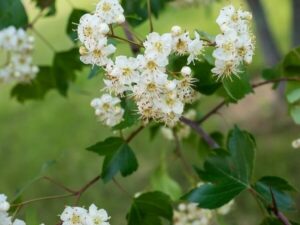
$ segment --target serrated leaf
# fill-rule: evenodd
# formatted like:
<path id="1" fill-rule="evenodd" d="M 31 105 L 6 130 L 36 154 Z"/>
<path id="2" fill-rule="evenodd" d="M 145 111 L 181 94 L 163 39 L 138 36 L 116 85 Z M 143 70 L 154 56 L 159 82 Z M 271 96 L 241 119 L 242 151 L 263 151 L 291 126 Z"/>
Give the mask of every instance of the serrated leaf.
<path id="1" fill-rule="evenodd" d="M 161 218 L 163 218 L 170 222 L 172 221 L 173 216 L 173 212 L 172 203 L 169 197 L 165 194 L 161 192 L 149 192 L 141 195 L 133 200 L 133 202 L 130 211 L 127 216 L 128 225 L 151 225 L 155 224 L 159 225 L 162 224 Z"/>
<path id="2" fill-rule="evenodd" d="M 127 20 L 131 25 L 135 26 L 139 25 L 148 19 L 147 1 L 145 0 L 123 0 L 122 2 L 122 6 L 124 9 Z M 161 11 L 165 9 L 166 3 L 171 1 L 173 0 L 150 0 L 151 6 L 151 11 L 154 16 L 157 17 Z"/>
<path id="3" fill-rule="evenodd" d="M 300 47 L 298 47 L 293 49 L 285 56 L 285 57 L 282 64 L 282 71 L 284 76 L 299 76 L 300 72 Z"/>
<path id="4" fill-rule="evenodd" d="M 100 155 L 105 157 L 103 164 L 101 176 L 104 182 L 109 182 L 119 171 L 123 177 L 127 176 L 131 174 L 138 169 L 138 163 L 134 153 L 130 147 L 123 139 L 116 137 L 111 137 L 101 142 L 99 142 L 94 145 L 87 148 L 87 150 L 94 152 Z"/>
<path id="5" fill-rule="evenodd" d="M 277 206 L 280 210 L 294 210 L 295 204 L 293 200 L 289 194 L 286 192 L 290 191 L 294 191 L 295 189 L 285 180 L 281 178 L 277 177 L 275 177 L 267 176 L 262 178 L 255 183 L 254 188 L 260 195 L 263 199 L 263 203 L 265 203 L 267 207 L 273 204 L 271 190 L 272 190 Z"/>
<path id="6" fill-rule="evenodd" d="M 223 80 L 223 85 L 228 95 L 230 100 L 236 102 L 241 99 L 245 97 L 245 96 L 253 91 L 252 86 L 251 86 L 248 74 L 244 72 L 245 73 L 239 74 L 239 77 L 235 76 L 231 76 L 231 79 L 228 78 Z"/>
<path id="7" fill-rule="evenodd" d="M 160 166 L 156 169 L 151 178 L 151 185 L 154 190 L 159 191 L 160 191 L 169 195 L 172 199 L 173 200 L 178 200 L 182 193 L 181 188 L 177 182 L 173 179 L 172 179 L 167 170 L 167 166 L 165 162 L 163 161 Z"/>
<path id="8" fill-rule="evenodd" d="M 83 67 L 83 65 L 80 60 L 78 48 L 74 48 L 67 51 L 56 53 L 54 57 L 53 68 L 53 72 L 55 79 L 56 87 L 61 95 L 65 96 L 67 95 L 67 91 L 70 83 L 75 81 L 76 77 L 76 72 L 81 70 Z"/>
<path id="9" fill-rule="evenodd" d="M 25 28 L 28 24 L 28 17 L 24 7 L 21 1 L 19 0 L 1 0 L 0 3 L 0 29 L 2 29 L 9 26 L 14 26 L 17 28 L 21 28 L 21 27 Z"/>
<path id="10" fill-rule="evenodd" d="M 77 25 L 75 24 L 78 24 L 80 19 L 84 14 L 88 13 L 87 11 L 79 9 L 73 9 L 69 17 L 67 26 L 66 31 L 67 34 L 74 43 L 78 42 L 77 41 L 77 34 L 76 29 L 77 31 Z"/>
<path id="11" fill-rule="evenodd" d="M 123 117 L 123 121 L 117 125 L 113 127 L 113 130 L 121 130 L 132 126 L 138 121 L 139 117 L 139 116 L 137 113 L 137 108 L 135 102 L 131 99 L 122 99 L 121 105 L 122 107 L 125 111 Z"/>
<path id="12" fill-rule="evenodd" d="M 220 149 L 215 150 L 213 155 L 211 156 L 205 161 L 203 170 L 197 168 L 197 172 L 202 179 L 203 180 L 211 183 L 206 183 L 195 189 L 183 197 L 185 199 L 189 201 L 198 203 L 201 208 L 215 209 L 224 205 L 230 201 L 244 190 L 250 188 L 250 181 L 253 170 L 253 166 L 255 154 L 255 144 L 251 135 L 244 131 L 242 131 L 236 127 L 229 133 L 228 140 L 228 152 Z"/>
<path id="13" fill-rule="evenodd" d="M 43 99 L 48 91 L 52 89 L 56 88 L 55 79 L 53 75 L 53 72 L 51 67 L 43 66 L 45 67 L 40 67 L 37 76 L 32 82 L 28 83 L 20 83 L 15 85 L 11 91 L 11 97 L 15 98 L 20 102 L 22 103 L 29 100 L 39 100 Z"/>

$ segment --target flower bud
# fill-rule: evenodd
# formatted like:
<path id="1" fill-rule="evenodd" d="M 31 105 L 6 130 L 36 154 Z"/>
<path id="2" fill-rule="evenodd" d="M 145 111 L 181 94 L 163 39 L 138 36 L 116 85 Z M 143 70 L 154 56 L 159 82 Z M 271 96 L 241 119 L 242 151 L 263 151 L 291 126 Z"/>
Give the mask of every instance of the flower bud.
<path id="1" fill-rule="evenodd" d="M 191 68 L 187 66 L 184 66 L 181 71 L 182 75 L 186 76 L 190 76 L 192 72 Z"/>
<path id="2" fill-rule="evenodd" d="M 118 17 L 116 18 L 116 22 L 119 24 L 121 24 L 125 22 L 125 20 L 126 20 L 124 15 L 122 14 L 118 15 Z"/>
<path id="3" fill-rule="evenodd" d="M 181 34 L 182 32 L 182 28 L 179 26 L 174 26 L 171 28 L 171 32 L 173 36 L 177 36 Z"/>
<path id="4" fill-rule="evenodd" d="M 109 26 L 105 23 L 101 23 L 103 24 L 100 24 L 99 29 L 100 33 L 103 34 L 107 34 L 110 30 Z"/>

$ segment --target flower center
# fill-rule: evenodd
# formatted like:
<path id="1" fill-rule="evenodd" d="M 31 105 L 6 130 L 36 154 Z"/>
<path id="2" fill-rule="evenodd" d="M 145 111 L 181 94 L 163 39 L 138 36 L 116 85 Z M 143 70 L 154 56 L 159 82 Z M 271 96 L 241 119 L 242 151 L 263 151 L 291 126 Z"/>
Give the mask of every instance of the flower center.
<path id="1" fill-rule="evenodd" d="M 127 67 L 128 68 L 124 68 L 123 71 L 122 71 L 124 76 L 130 76 L 132 73 L 131 69 Z"/>
<path id="2" fill-rule="evenodd" d="M 162 52 L 163 50 L 163 44 L 160 42 L 156 42 L 154 46 L 155 46 L 155 47 L 158 52 Z"/>
<path id="3" fill-rule="evenodd" d="M 149 83 L 147 86 L 147 90 L 150 92 L 155 92 L 156 90 L 156 84 L 154 83 Z"/>
<path id="4" fill-rule="evenodd" d="M 147 68 L 151 70 L 155 70 L 157 66 L 155 62 L 153 61 L 149 61 L 147 64 Z"/>
<path id="5" fill-rule="evenodd" d="M 79 224 L 81 222 L 80 217 L 80 216 L 73 214 L 72 218 L 71 219 L 71 223 L 74 224 Z"/>
<path id="6" fill-rule="evenodd" d="M 84 28 L 83 32 L 86 37 L 91 37 L 93 33 L 93 29 L 89 26 L 88 26 Z"/>
<path id="7" fill-rule="evenodd" d="M 105 12 L 107 12 L 111 10 L 111 5 L 109 3 L 105 2 L 102 7 L 102 10 Z"/>
<path id="8" fill-rule="evenodd" d="M 100 49 L 97 49 L 93 51 L 93 53 L 94 57 L 99 58 L 102 56 L 102 53 Z"/>

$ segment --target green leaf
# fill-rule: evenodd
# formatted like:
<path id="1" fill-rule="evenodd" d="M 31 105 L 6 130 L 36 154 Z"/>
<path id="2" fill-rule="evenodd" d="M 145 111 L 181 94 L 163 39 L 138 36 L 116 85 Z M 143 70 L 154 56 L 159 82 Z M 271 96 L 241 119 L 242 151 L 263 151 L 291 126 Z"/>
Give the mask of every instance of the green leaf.
<path id="1" fill-rule="evenodd" d="M 272 190 L 277 206 L 280 210 L 294 210 L 295 208 L 295 203 L 294 203 L 292 198 L 291 197 L 287 192 L 291 191 L 295 191 L 295 190 L 288 182 L 281 178 L 277 177 L 268 176 L 262 178 L 255 183 L 254 188 L 260 195 L 263 199 L 263 203 L 265 203 L 267 207 L 273 204 L 272 195 L 271 190 Z"/>
<path id="2" fill-rule="evenodd" d="M 94 152 L 100 155 L 105 157 L 103 164 L 102 174 L 101 176 L 104 182 L 108 182 L 119 172 L 121 172 L 121 175 L 124 177 L 129 175 L 136 171 L 138 167 L 138 163 L 134 153 L 130 147 L 123 139 L 116 137 L 111 137 L 101 142 L 99 142 L 94 145 L 87 148 L 87 150 Z"/>
<path id="3" fill-rule="evenodd" d="M 199 92 L 206 95 L 212 95 L 220 86 L 221 88 L 221 83 L 217 81 L 216 80 L 211 71 L 213 67 L 212 65 L 211 65 L 207 62 L 200 62 L 198 61 L 194 63 L 196 64 L 190 66 L 194 74 L 194 76 L 197 80 L 197 81 L 194 86 L 194 89 Z"/>
<path id="4" fill-rule="evenodd" d="M 88 76 L 88 79 L 92 79 L 93 78 L 99 74 L 103 74 L 105 72 L 103 68 L 96 65 L 94 65 L 91 70 Z"/>
<path id="5" fill-rule="evenodd" d="M 66 31 L 67 34 L 74 43 L 78 42 L 77 41 L 77 25 L 75 24 L 78 24 L 80 19 L 84 14 L 88 13 L 87 11 L 79 9 L 73 9 L 69 17 L 67 26 Z"/>
<path id="6" fill-rule="evenodd" d="M 285 57 L 282 64 L 282 71 L 284 76 L 299 76 L 300 74 L 300 47 L 298 47 L 293 49 L 285 56 Z"/>
<path id="7" fill-rule="evenodd" d="M 139 25 L 148 19 L 147 2 L 146 0 L 122 0 L 122 5 L 125 11 L 125 15 L 127 20 L 131 25 L 135 26 Z M 171 1 L 173 0 L 150 0 L 151 6 L 151 11 L 154 16 L 157 17 L 162 10 L 165 9 L 166 3 Z"/>
<path id="8" fill-rule="evenodd" d="M 22 27 L 25 28 L 28 24 L 28 17 L 26 13 L 25 9 L 21 1 L 19 0 L 1 0 L 0 3 L 0 29 L 2 29 L 9 26 L 14 26 L 18 28 Z"/>
<path id="9" fill-rule="evenodd" d="M 151 192 L 145 193 L 134 199 L 130 211 L 128 215 L 127 214 L 128 225 L 158 225 L 162 224 L 162 217 L 171 223 L 173 216 L 173 212 L 172 203 L 169 197 L 165 194 L 157 191 L 158 192 Z"/>
<path id="10" fill-rule="evenodd" d="M 251 86 L 248 74 L 244 72 L 245 73 L 240 74 L 239 77 L 232 75 L 230 80 L 229 78 L 223 80 L 223 85 L 229 97 L 229 100 L 236 102 L 241 99 L 245 97 L 245 96 L 253 91 L 252 86 Z"/>
<path id="11" fill-rule="evenodd" d="M 113 127 L 113 130 L 120 130 L 133 126 L 137 121 L 138 123 L 139 115 L 136 113 L 137 111 L 135 102 L 131 99 L 122 99 L 121 105 L 122 107 L 125 111 L 123 117 L 123 121 L 117 125 Z"/>
<path id="12" fill-rule="evenodd" d="M 154 190 L 160 191 L 169 195 L 172 199 L 173 200 L 177 200 L 182 194 L 181 188 L 177 182 L 173 179 L 172 179 L 167 170 L 167 166 L 165 162 L 166 161 L 163 161 L 160 166 L 156 169 L 151 178 L 151 185 Z"/>
<path id="13" fill-rule="evenodd" d="M 294 89 L 288 92 L 286 95 L 288 102 L 288 103 L 293 104 L 297 102 L 299 102 L 300 98 L 300 88 L 298 89 Z"/>
<path id="14" fill-rule="evenodd" d="M 44 10 L 47 9 L 46 17 L 47 16 L 51 16 L 55 15 L 56 11 L 56 0 L 33 0 L 36 4 L 36 8 L 37 6 L 40 10 Z"/>
<path id="15" fill-rule="evenodd" d="M 53 74 L 55 78 L 56 87 L 61 95 L 66 96 L 69 85 L 69 83 L 74 82 L 76 78 L 76 72 L 81 70 L 83 67 L 83 65 L 80 60 L 78 48 L 74 48 L 67 51 L 56 53 L 54 58 L 53 67 Z"/>
<path id="16" fill-rule="evenodd" d="M 198 203 L 201 208 L 215 209 L 224 205 L 233 199 L 241 192 L 246 189 L 250 188 L 250 180 L 253 172 L 253 168 L 255 153 L 255 142 L 250 134 L 236 127 L 229 133 L 227 145 L 229 152 L 220 149 L 214 151 L 214 154 L 212 155 L 205 161 L 203 170 L 197 168 L 197 172 L 203 181 L 210 182 L 204 184 L 187 194 L 182 198 L 189 201 Z"/>
<path id="17" fill-rule="evenodd" d="M 42 100 L 45 96 L 48 91 L 52 89 L 56 88 L 55 80 L 53 76 L 52 69 L 53 68 L 45 66 L 39 68 L 39 72 L 36 77 L 32 82 L 28 83 L 20 83 L 15 85 L 11 91 L 11 95 L 12 97 L 17 99 L 18 101 L 22 103 L 28 100 Z"/>
<path id="18" fill-rule="evenodd" d="M 293 119 L 296 124 L 300 125 L 300 106 L 296 105 L 294 107 L 293 105 L 290 109 L 290 113 Z"/>

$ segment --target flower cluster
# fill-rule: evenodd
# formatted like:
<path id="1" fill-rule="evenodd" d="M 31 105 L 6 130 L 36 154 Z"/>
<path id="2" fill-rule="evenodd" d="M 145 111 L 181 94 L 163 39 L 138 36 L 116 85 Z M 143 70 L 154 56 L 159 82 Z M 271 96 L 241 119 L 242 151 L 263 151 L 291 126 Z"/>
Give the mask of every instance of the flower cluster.
<path id="1" fill-rule="evenodd" d="M 129 57 L 120 55 L 113 58 L 112 54 L 116 52 L 116 47 L 108 42 L 107 37 L 115 37 L 112 24 L 125 22 L 124 11 L 118 0 L 100 0 L 96 8 L 95 14 L 85 14 L 80 20 L 78 28 L 78 36 L 83 45 L 80 49 L 81 61 L 86 64 L 101 66 L 106 72 L 104 80 L 106 94 L 101 98 L 92 101 L 92 105 L 96 110 L 96 114 L 105 125 L 113 126 L 120 122 L 124 111 L 119 106 L 120 98 L 131 97 L 136 104 L 138 113 L 145 123 L 151 120 L 165 124 L 169 127 L 174 127 L 184 112 L 185 104 L 193 102 L 197 96 L 193 88 L 195 80 L 189 65 L 202 58 L 205 47 L 213 45 L 210 41 L 201 39 L 199 33 L 195 32 L 192 35 L 178 26 L 173 26 L 170 33 L 159 34 L 155 32 L 149 33 L 144 42 L 132 43 L 140 47 L 141 53 L 135 57 Z M 223 9 L 217 21 L 223 33 L 217 36 L 216 41 L 217 49 L 213 52 L 216 59 L 216 66 L 212 71 L 219 76 L 227 76 L 232 73 L 237 74 L 239 64 L 243 61 L 250 63 L 253 53 L 253 44 L 249 30 L 248 24 L 251 17 L 250 13 L 239 10 L 235 11 L 232 5 Z M 186 56 L 187 60 L 186 65 L 179 71 L 168 71 L 170 57 L 175 55 Z M 112 100 L 112 104 L 108 104 L 108 99 Z M 116 112 L 111 111 L 116 108 Z"/>
<path id="2" fill-rule="evenodd" d="M 216 44 L 216 48 L 213 53 L 214 58 L 216 59 L 215 64 L 215 68 L 212 69 L 212 72 L 219 78 L 230 77 L 232 74 L 237 76 L 240 71 L 240 67 L 242 63 L 251 64 L 254 51 L 254 38 L 251 32 L 249 24 L 252 19 L 251 13 L 246 11 L 242 11 L 241 9 L 237 10 L 231 5 L 230 5 L 221 9 L 220 14 L 216 21 L 220 28 L 222 32 L 221 34 L 217 35 L 215 40 Z"/>
<path id="3" fill-rule="evenodd" d="M 4 29 L 0 31 L 0 48 L 6 52 L 6 61 L 4 66 L 0 70 L 0 82 L 5 82 L 5 83 L 14 81 L 19 82 L 29 82 L 34 79 L 39 70 L 37 66 L 33 65 L 32 54 L 34 47 L 34 37 L 27 34 L 22 28 L 18 29 L 12 26 Z"/>
<path id="4" fill-rule="evenodd" d="M 61 222 L 62 220 L 62 225 L 110 225 L 110 223 L 108 222 L 110 218 L 107 213 L 106 210 L 102 209 L 98 209 L 93 203 L 89 208 L 88 210 L 84 208 L 78 207 L 73 207 L 67 206 L 63 212 L 60 216 Z"/>
<path id="5" fill-rule="evenodd" d="M 182 203 L 180 204 L 179 204 L 178 208 L 179 209 L 174 211 L 173 222 L 174 225 L 207 225 L 212 224 L 212 219 L 213 221 L 214 216 L 213 212 L 211 210 L 203 209 L 197 207 L 197 204 L 193 203 Z M 227 204 L 216 210 L 216 213 L 221 215 L 225 215 L 229 213 L 234 203 L 234 201 L 232 201 Z"/>
<path id="6" fill-rule="evenodd" d="M 26 225 L 24 221 L 17 219 L 13 220 L 11 216 L 9 216 L 8 212 L 10 208 L 10 205 L 8 201 L 7 203 L 7 196 L 3 195 L 5 194 L 0 194 L 0 224 L 3 225 Z"/>
<path id="7" fill-rule="evenodd" d="M 206 225 L 210 224 L 212 217 L 213 219 L 213 214 L 211 210 L 201 209 L 197 207 L 197 204 L 193 203 L 185 204 L 183 203 L 178 206 L 178 210 L 175 210 L 173 220 L 173 224 L 176 225 Z"/>
<path id="8" fill-rule="evenodd" d="M 112 97 L 112 96 L 108 94 L 104 94 L 101 98 L 96 98 L 92 100 L 91 105 L 95 109 L 95 113 L 96 115 L 102 123 L 108 126 L 112 127 L 120 123 L 122 120 L 124 112 L 124 109 L 122 109 L 120 104 L 121 100 L 120 99 L 116 97 Z"/>
<path id="9" fill-rule="evenodd" d="M 113 44 L 108 44 L 108 40 L 107 38 L 110 31 L 110 25 L 116 23 L 122 23 L 126 20 L 123 14 L 124 11 L 120 4 L 118 0 L 102 0 L 96 5 L 96 10 L 94 14 L 86 14 L 81 17 L 78 27 L 78 38 L 83 44 L 80 49 L 81 58 L 80 58 L 83 63 L 101 66 L 106 66 L 110 61 L 108 57 L 116 51 L 116 49 Z"/>

